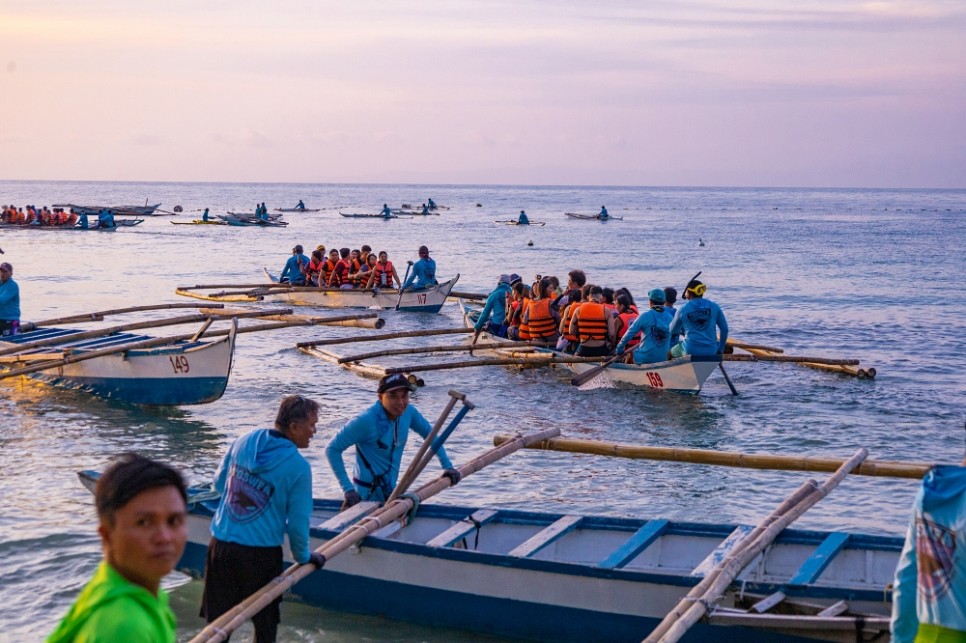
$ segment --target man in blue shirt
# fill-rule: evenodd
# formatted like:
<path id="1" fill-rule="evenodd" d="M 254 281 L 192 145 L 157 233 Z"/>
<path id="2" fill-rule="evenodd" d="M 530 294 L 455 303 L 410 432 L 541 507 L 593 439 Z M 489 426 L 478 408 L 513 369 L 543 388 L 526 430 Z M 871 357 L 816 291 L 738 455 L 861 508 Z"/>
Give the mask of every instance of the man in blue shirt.
<path id="1" fill-rule="evenodd" d="M 600 212 L 597 217 L 601 220 L 606 220 L 609 218 L 609 214 L 606 209 L 606 207 L 602 205 L 601 208 Z"/>
<path id="2" fill-rule="evenodd" d="M 431 425 L 410 402 L 410 392 L 415 388 L 404 374 L 394 374 L 381 378 L 378 389 L 379 400 L 367 410 L 347 423 L 328 444 L 325 450 L 326 457 L 344 493 L 345 500 L 344 509 L 364 500 L 384 502 L 396 486 L 402 455 L 411 429 L 425 439 L 432 429 Z M 462 477 L 453 466 L 442 446 L 437 453 L 437 457 L 452 485 L 456 485 Z M 347 475 L 342 453 L 351 446 L 355 447 L 356 456 L 352 479 Z"/>
<path id="3" fill-rule="evenodd" d="M 643 337 L 633 354 L 635 364 L 648 364 L 666 361 L 670 343 L 670 337 L 669 328 L 672 318 L 664 309 L 665 295 L 663 289 L 653 289 L 648 294 L 650 308 L 636 319 L 624 334 L 616 348 L 616 354 L 622 353 L 628 344 L 639 332 L 643 332 Z"/>
<path id="4" fill-rule="evenodd" d="M 384 218 L 388 219 L 392 217 L 392 212 L 388 205 L 389 204 L 384 204 L 382 211 L 381 209 L 381 214 Z"/>
<path id="5" fill-rule="evenodd" d="M 521 210 L 518 219 L 518 224 L 521 225 L 529 225 L 529 220 L 524 210 Z"/>
<path id="6" fill-rule="evenodd" d="M 474 340 L 484 330 L 490 334 L 500 337 L 506 337 L 506 304 L 507 298 L 511 291 L 510 283 L 511 279 L 510 275 L 503 274 L 499 277 L 497 286 L 490 294 L 474 326 L 475 330 Z"/>
<path id="7" fill-rule="evenodd" d="M 292 250 L 292 256 L 288 259 L 280 276 L 280 282 L 287 282 L 293 285 L 306 285 L 305 271 L 309 264 L 309 259 L 303 253 L 303 247 L 297 244 Z"/>
<path id="8" fill-rule="evenodd" d="M 14 335 L 19 333 L 20 319 L 21 314 L 20 305 L 19 286 L 12 278 L 13 271 L 12 264 L 3 261 L 0 265 L 0 335 Z"/>
<path id="9" fill-rule="evenodd" d="M 402 286 L 400 290 L 405 290 L 411 286 L 415 289 L 421 289 L 430 287 L 438 284 L 436 277 L 436 264 L 435 260 L 429 257 L 429 249 L 424 245 L 419 247 L 418 252 L 420 258 L 413 266 L 412 272 L 409 277 Z"/>
<path id="10" fill-rule="evenodd" d="M 672 347 L 670 353 L 672 357 L 680 357 L 684 355 L 712 355 L 724 353 L 728 334 L 728 325 L 721 309 L 716 303 L 702 298 L 707 288 L 701 281 L 693 280 L 687 286 L 683 297 L 688 301 L 677 312 L 670 326 L 671 335 L 678 333 L 685 335 L 683 341 Z M 720 337 L 717 333 L 716 327 L 720 332 Z"/>

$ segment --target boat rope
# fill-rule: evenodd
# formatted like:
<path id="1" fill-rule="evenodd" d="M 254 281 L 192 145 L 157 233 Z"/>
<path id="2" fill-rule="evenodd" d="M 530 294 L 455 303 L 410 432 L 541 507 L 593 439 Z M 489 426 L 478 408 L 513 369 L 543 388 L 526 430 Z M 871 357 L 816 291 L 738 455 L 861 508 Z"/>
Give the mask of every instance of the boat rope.
<path id="1" fill-rule="evenodd" d="M 461 522 L 468 522 L 473 524 L 475 533 L 474 545 L 473 549 L 474 551 L 478 550 L 478 546 L 479 536 L 482 525 L 482 523 L 474 518 L 470 515 L 462 519 Z M 468 549 L 465 536 L 462 540 L 463 546 L 464 549 Z"/>
<path id="2" fill-rule="evenodd" d="M 404 498 L 408 499 L 412 502 L 412 506 L 405 516 L 403 522 L 404 525 L 411 523 L 414 518 L 421 502 L 420 496 L 416 493 L 409 492 L 407 493 L 401 494 L 400 498 Z"/>

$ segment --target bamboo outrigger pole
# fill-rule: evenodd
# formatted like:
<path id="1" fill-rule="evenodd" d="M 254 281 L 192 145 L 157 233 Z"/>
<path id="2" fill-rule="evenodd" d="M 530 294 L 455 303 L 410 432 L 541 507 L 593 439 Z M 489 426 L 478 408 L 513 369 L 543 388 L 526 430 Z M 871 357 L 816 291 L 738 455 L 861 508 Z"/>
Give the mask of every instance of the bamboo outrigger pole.
<path id="1" fill-rule="evenodd" d="M 169 303 L 165 304 L 146 305 L 106 310 L 32 322 L 33 326 L 44 326 L 74 323 L 81 323 L 95 321 L 102 321 L 105 316 L 164 309 L 207 308 L 223 308 L 225 304 L 211 303 L 202 304 L 192 303 Z"/>
<path id="2" fill-rule="evenodd" d="M 760 469 L 817 472 L 834 472 L 846 461 L 836 458 L 739 453 L 700 449 L 642 446 L 629 445 L 591 440 L 571 439 L 561 437 L 533 444 L 527 448 L 574 453 L 579 453 L 627 458 Z M 922 479 L 934 463 L 866 460 L 850 473 L 857 475 L 917 479 Z M 493 444 L 500 444 L 507 439 L 507 435 L 495 435 Z"/>
<path id="3" fill-rule="evenodd" d="M 417 330 L 411 331 L 400 331 L 376 335 L 364 335 L 311 341 L 307 342 L 299 342 L 295 347 L 302 348 L 360 342 L 370 342 L 409 337 L 420 337 L 433 335 L 452 334 L 468 334 L 473 332 L 473 329 L 462 327 L 458 328 Z"/>

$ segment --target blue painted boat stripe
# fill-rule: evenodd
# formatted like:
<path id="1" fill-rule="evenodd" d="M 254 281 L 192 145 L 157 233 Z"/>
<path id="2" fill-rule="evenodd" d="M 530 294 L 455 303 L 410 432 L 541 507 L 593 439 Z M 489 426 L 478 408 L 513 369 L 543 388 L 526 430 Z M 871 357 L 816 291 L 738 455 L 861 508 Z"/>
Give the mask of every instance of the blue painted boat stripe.
<path id="1" fill-rule="evenodd" d="M 669 521 L 664 519 L 658 519 L 649 521 L 629 538 L 625 543 L 611 554 L 608 558 L 601 562 L 598 566 L 605 569 L 618 569 L 623 567 L 636 557 L 667 531 Z"/>
<path id="2" fill-rule="evenodd" d="M 805 561 L 790 581 L 790 585 L 807 585 L 815 582 L 831 561 L 846 545 L 850 539 L 850 534 L 842 532 L 832 532 L 825 539 Z"/>

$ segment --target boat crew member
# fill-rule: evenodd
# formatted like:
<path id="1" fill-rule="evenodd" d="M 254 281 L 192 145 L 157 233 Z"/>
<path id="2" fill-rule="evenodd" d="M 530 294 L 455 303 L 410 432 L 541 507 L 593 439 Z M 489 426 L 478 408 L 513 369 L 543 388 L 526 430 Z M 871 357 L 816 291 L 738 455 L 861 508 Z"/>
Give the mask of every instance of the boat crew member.
<path id="1" fill-rule="evenodd" d="M 669 328 L 673 319 L 664 308 L 665 298 L 664 290 L 655 288 L 648 293 L 650 308 L 642 314 L 632 323 L 618 343 L 615 352 L 620 354 L 628 347 L 639 333 L 643 333 L 642 340 L 633 353 L 634 363 L 639 364 L 648 364 L 666 361 L 670 345 L 670 333 Z"/>
<path id="2" fill-rule="evenodd" d="M 172 468 L 133 453 L 125 453 L 114 461 L 98 479 L 95 490 L 95 500 L 103 558 L 92 578 L 84 588 L 54 632 L 47 639 L 48 643 L 64 643 L 76 641 L 144 641 L 172 643 L 176 640 L 176 622 L 166 593 L 160 589 L 160 580 L 174 569 L 184 550 L 187 541 L 186 504 L 187 497 L 185 484 L 180 474 Z"/>
<path id="3" fill-rule="evenodd" d="M 296 207 L 299 210 L 305 211 L 305 207 L 304 202 L 300 199 Z"/>
<path id="4" fill-rule="evenodd" d="M 204 222 L 208 222 L 209 220 L 209 208 L 205 207 L 202 217 L 202 221 Z"/>
<path id="5" fill-rule="evenodd" d="M 600 220 L 606 220 L 609 218 L 609 214 L 605 206 L 602 205 L 599 213 L 597 218 Z"/>
<path id="6" fill-rule="evenodd" d="M 309 549 L 310 518 L 313 506 L 311 467 L 299 451 L 307 448 L 316 431 L 319 405 L 314 401 L 298 394 L 282 399 L 272 429 L 257 429 L 237 439 L 232 445 L 215 474 L 213 487 L 222 497 L 211 524 L 212 537 L 207 552 L 201 614 L 210 623 L 281 574 L 283 561 L 282 547 L 286 534 L 296 562 L 321 568 L 325 561 L 324 556 Z M 252 617 L 256 642 L 274 642 L 280 617 L 280 597 Z"/>
<path id="7" fill-rule="evenodd" d="M 430 213 L 429 207 L 424 203 L 422 206 L 421 213 L 423 215 L 429 215 Z"/>
<path id="8" fill-rule="evenodd" d="M 437 285 L 436 274 L 436 263 L 434 259 L 430 258 L 428 247 L 424 245 L 419 247 L 418 251 L 419 259 L 413 265 L 412 272 L 400 289 L 404 290 L 412 286 L 413 289 L 422 289 Z"/>
<path id="9" fill-rule="evenodd" d="M 404 374 L 392 374 L 381 378 L 378 388 L 378 401 L 367 410 L 347 423 L 326 446 L 325 455 L 345 496 L 344 509 L 364 500 L 383 502 L 389 497 L 397 482 L 402 455 L 411 429 L 425 439 L 431 431 L 431 425 L 410 402 L 410 394 L 415 388 Z M 449 478 L 453 486 L 461 480 L 460 472 L 453 467 L 444 449 L 440 447 L 436 455 L 443 469 L 443 475 Z M 347 474 L 342 453 L 353 446 L 356 456 L 352 480 Z"/>
<path id="10" fill-rule="evenodd" d="M 570 335 L 578 338 L 579 342 L 575 355 L 592 357 L 610 355 L 610 344 L 615 334 L 615 327 L 614 316 L 605 307 L 602 287 L 592 286 L 589 290 L 589 299 L 581 303 L 579 307 L 572 315 L 570 326 Z"/>
<path id="11" fill-rule="evenodd" d="M 665 299 L 665 311 L 671 315 L 672 321 L 677 312 L 677 308 L 673 305 L 677 302 L 677 290 L 673 287 L 664 287 Z M 678 343 L 680 339 L 680 333 L 672 333 L 670 337 L 670 345 L 672 347 Z"/>
<path id="12" fill-rule="evenodd" d="M 392 217 L 392 212 L 390 208 L 389 209 L 388 204 L 384 204 L 383 208 L 380 213 L 384 218 L 388 219 Z"/>
<path id="13" fill-rule="evenodd" d="M 914 641 L 955 642 L 966 641 L 966 459 L 959 466 L 941 465 L 932 468 L 925 476 L 915 499 L 913 515 L 896 571 L 894 587 L 891 630 L 893 643 L 910 643 Z"/>
<path id="14" fill-rule="evenodd" d="M 669 330 L 672 335 L 679 333 L 684 335 L 683 341 L 671 347 L 670 354 L 674 358 L 686 355 L 712 355 L 724 353 L 728 334 L 728 325 L 723 312 L 717 304 L 703 297 L 707 287 L 701 282 L 693 279 L 686 287 L 684 298 L 688 301 L 677 312 L 670 326 Z M 716 332 L 716 327 L 720 332 L 720 337 Z"/>
<path id="15" fill-rule="evenodd" d="M 0 266 L 0 333 L 4 336 L 18 334 L 20 329 L 20 317 L 21 316 L 19 286 L 12 277 L 13 273 L 13 266 L 8 262 L 2 262 Z"/>
<path id="16" fill-rule="evenodd" d="M 401 282 L 395 268 L 389 259 L 386 251 L 379 251 L 377 263 L 370 272 L 370 276 L 365 288 L 392 288 L 394 282 L 398 288 Z"/>
<path id="17" fill-rule="evenodd" d="M 439 208 L 432 198 L 429 198 L 427 204 L 428 202 L 428 208 L 431 210 L 435 210 Z"/>
<path id="18" fill-rule="evenodd" d="M 82 211 L 79 217 L 79 226 L 83 229 L 89 229 L 89 220 L 87 211 Z"/>
<path id="19" fill-rule="evenodd" d="M 303 253 L 303 246 L 297 245 L 292 248 L 292 256 L 287 260 L 279 279 L 280 283 L 288 282 L 293 285 L 306 285 L 306 274 L 310 261 Z"/>
<path id="20" fill-rule="evenodd" d="M 521 210 L 518 219 L 517 223 L 520 225 L 529 225 L 529 220 L 524 210 Z"/>
<path id="21" fill-rule="evenodd" d="M 506 322 L 507 300 L 511 294 L 510 275 L 503 274 L 499 276 L 497 286 L 488 296 L 485 304 L 474 326 L 475 331 L 474 340 L 484 331 L 498 337 L 506 337 L 507 326 Z"/>

